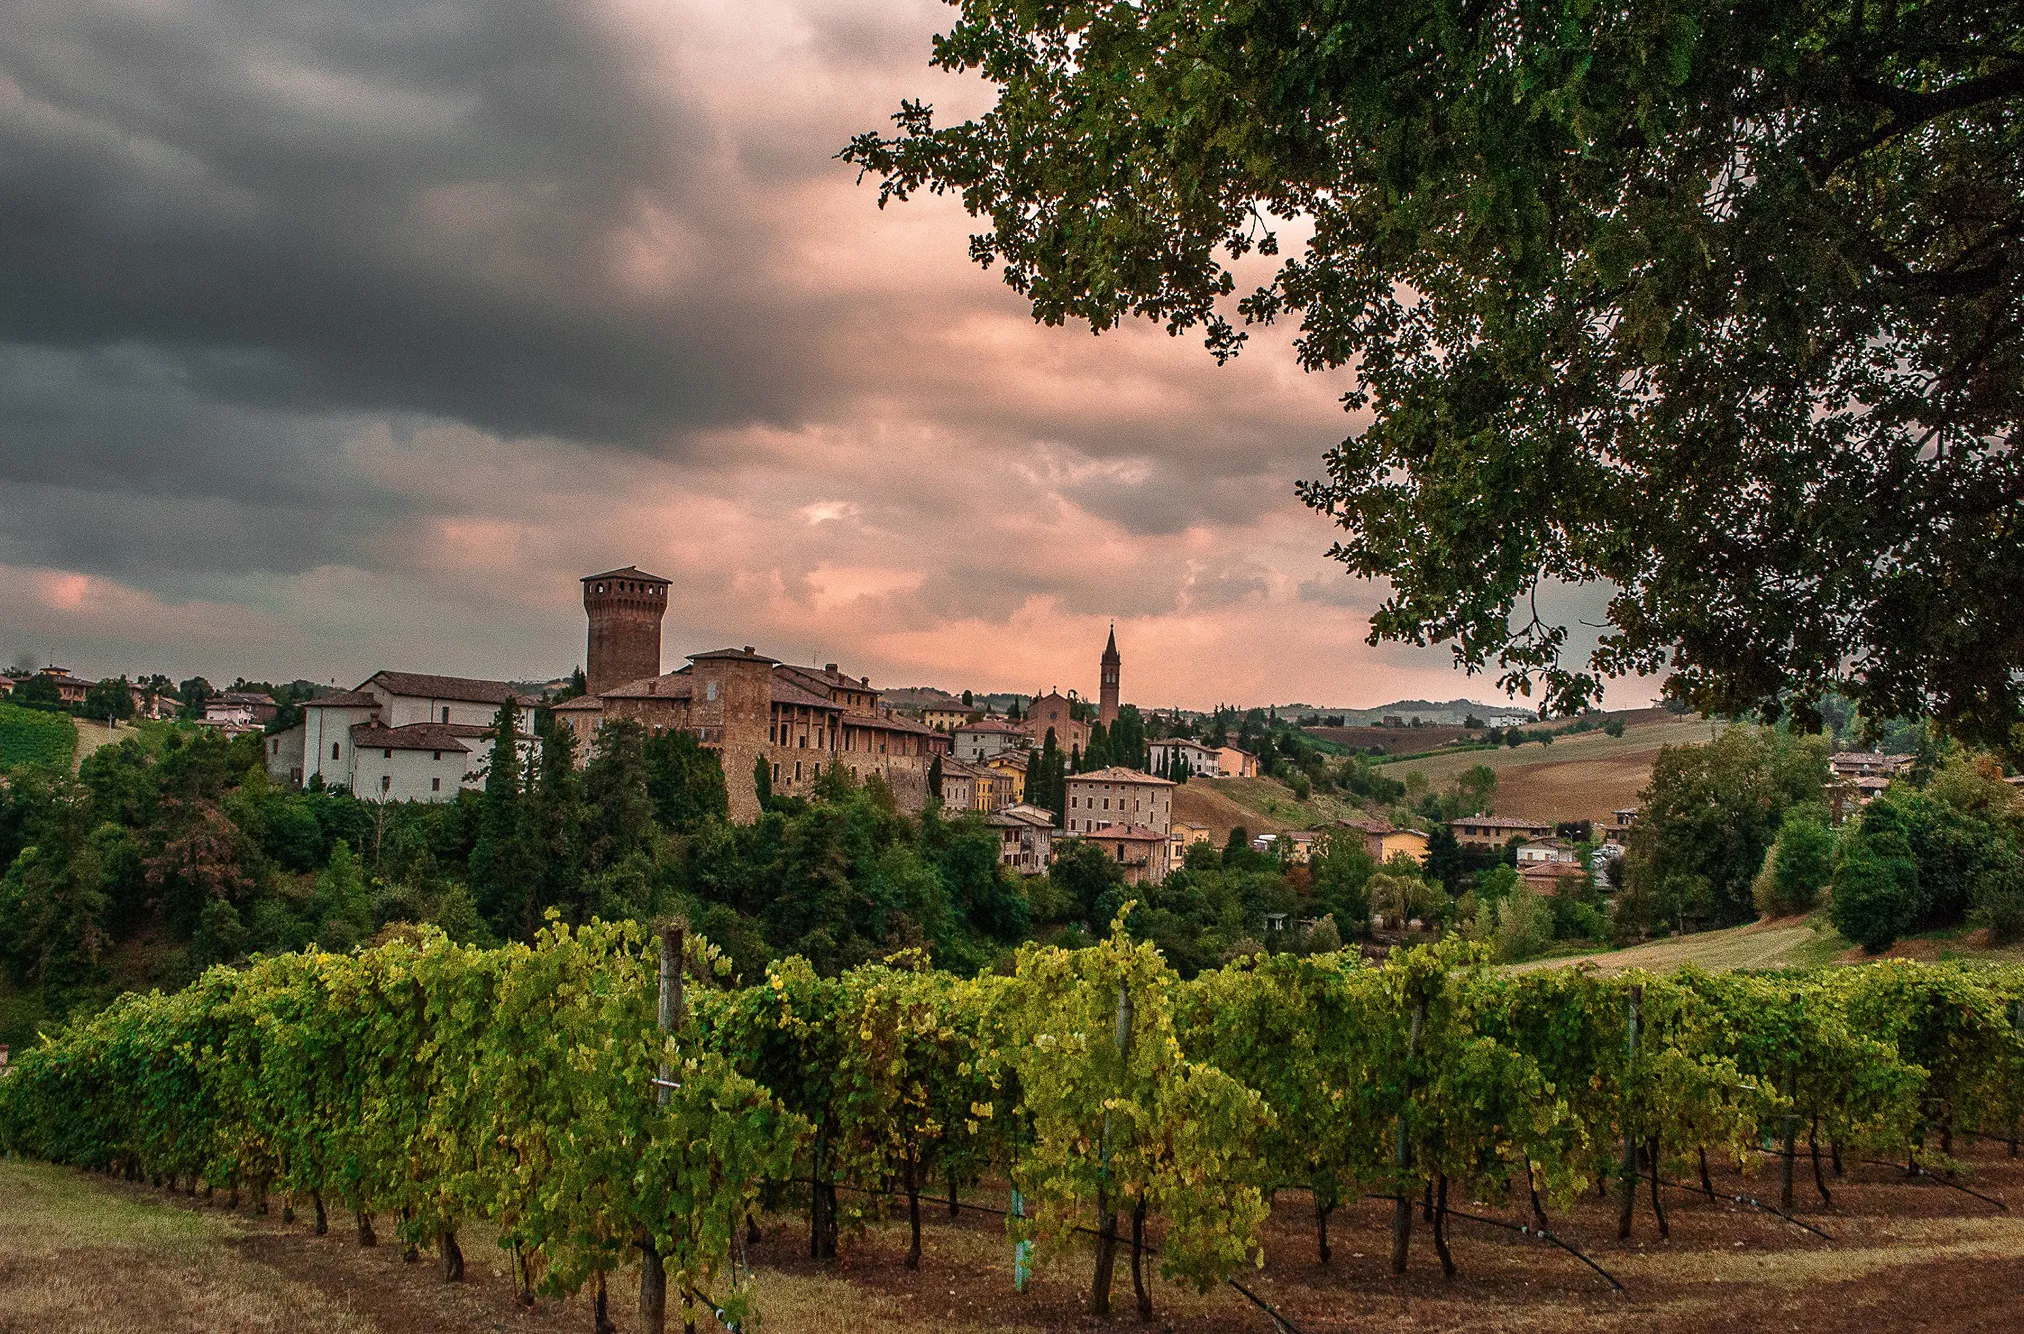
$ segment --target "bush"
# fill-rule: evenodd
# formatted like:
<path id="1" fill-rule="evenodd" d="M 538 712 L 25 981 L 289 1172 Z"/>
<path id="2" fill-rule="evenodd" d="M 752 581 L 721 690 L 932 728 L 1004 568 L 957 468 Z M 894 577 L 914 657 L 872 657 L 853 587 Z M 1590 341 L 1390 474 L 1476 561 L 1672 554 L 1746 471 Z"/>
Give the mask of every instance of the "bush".
<path id="1" fill-rule="evenodd" d="M 1891 846 L 1895 840 L 1857 838 L 1847 842 L 1832 881 L 1832 923 L 1846 939 L 1872 953 L 1881 952 L 1916 923 L 1919 908 L 1917 869 L 1907 850 Z"/>
<path id="2" fill-rule="evenodd" d="M 1753 900 L 1761 913 L 1768 917 L 1788 916 L 1812 910 L 1833 875 L 1834 835 L 1814 816 L 1794 814 L 1787 816 L 1752 888 Z"/>
<path id="3" fill-rule="evenodd" d="M 1495 907 L 1496 921 L 1494 940 L 1499 959 L 1508 962 L 1523 960 L 1543 952 L 1554 939 L 1552 907 L 1529 885 L 1522 882 Z"/>
<path id="4" fill-rule="evenodd" d="M 1971 888 L 1971 912 L 1974 919 L 1989 928 L 1995 943 L 2010 943 L 2024 937 L 2024 861 L 2013 846 L 2005 844 L 1997 857 L 1979 869 Z"/>

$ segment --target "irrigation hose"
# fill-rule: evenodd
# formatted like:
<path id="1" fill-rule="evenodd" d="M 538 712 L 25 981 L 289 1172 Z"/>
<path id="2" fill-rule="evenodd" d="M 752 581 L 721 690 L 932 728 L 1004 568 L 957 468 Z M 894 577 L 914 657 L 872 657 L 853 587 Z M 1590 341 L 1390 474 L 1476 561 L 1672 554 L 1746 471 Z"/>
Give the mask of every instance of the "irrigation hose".
<path id="1" fill-rule="evenodd" d="M 1830 1242 L 1836 1240 L 1824 1231 L 1790 1214 L 1751 1197 L 1720 1192 L 1714 1192 L 1715 1198 L 1720 1198 L 1761 1210 Z M 1643 1179 L 1654 1180 L 1660 1185 L 1693 1195 L 1707 1198 L 1708 1194 L 1699 1187 L 1655 1177 L 1648 1174 Z"/>

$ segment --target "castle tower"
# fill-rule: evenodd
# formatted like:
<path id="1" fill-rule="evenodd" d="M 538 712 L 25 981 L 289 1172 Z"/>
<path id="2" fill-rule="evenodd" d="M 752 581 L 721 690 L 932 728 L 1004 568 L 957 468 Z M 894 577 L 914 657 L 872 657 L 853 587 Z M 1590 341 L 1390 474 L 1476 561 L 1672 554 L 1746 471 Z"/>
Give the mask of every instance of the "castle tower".
<path id="1" fill-rule="evenodd" d="M 585 670 L 587 689 L 592 696 L 626 683 L 660 675 L 662 627 L 670 581 L 630 566 L 582 578 L 584 604 L 588 619 L 588 643 Z"/>
<path id="2" fill-rule="evenodd" d="M 1107 729 L 1115 722 L 1119 711 L 1120 670 L 1121 659 L 1116 645 L 1113 624 L 1101 662 L 1098 722 Z"/>

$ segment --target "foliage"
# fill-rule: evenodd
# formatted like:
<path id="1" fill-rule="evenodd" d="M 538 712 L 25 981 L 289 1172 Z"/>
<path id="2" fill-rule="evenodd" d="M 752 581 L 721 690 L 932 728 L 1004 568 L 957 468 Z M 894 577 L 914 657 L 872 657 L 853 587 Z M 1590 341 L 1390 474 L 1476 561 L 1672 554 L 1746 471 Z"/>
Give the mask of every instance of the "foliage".
<path id="1" fill-rule="evenodd" d="M 1824 742 L 1768 729 L 1732 726 L 1706 745 L 1662 747 L 1654 764 L 1640 815 L 1627 840 L 1624 864 L 1624 893 L 1618 907 L 1618 932 L 1632 934 L 1689 922 L 1709 926 L 1735 925 L 1755 918 L 1752 886 L 1788 809 L 1821 803 L 1827 772 Z"/>
<path id="2" fill-rule="evenodd" d="M 1816 906 L 1834 871 L 1835 838 L 1816 812 L 1801 807 L 1788 812 L 1751 890 L 1757 909 L 1768 918 L 1808 912 Z"/>
<path id="3" fill-rule="evenodd" d="M 1100 331 L 1137 317 L 1204 331 L 1218 357 L 1241 345 L 1230 307 L 1240 266 L 1301 242 L 1235 309 L 1248 322 L 1299 318 L 1298 357 L 1308 369 L 1357 368 L 1347 407 L 1370 415 L 1302 494 L 1346 530 L 1333 554 L 1357 574 L 1390 582 L 1372 638 L 1449 643 L 1467 667 L 1496 666 L 1567 713 L 1600 697 L 1603 676 L 1673 669 L 1677 693 L 1710 712 L 1799 710 L 1839 688 L 1879 716 L 1935 714 L 1947 727 L 2001 744 L 2019 715 L 2024 646 L 2003 616 L 2024 567 L 2009 515 L 2024 464 L 2009 445 L 2024 407 L 2024 236 L 2017 0 L 1960 0 L 1923 7 L 1737 6 L 1694 0 L 1571 9 L 1341 0 L 1305 7 L 1178 0 L 1068 6 L 967 0 L 930 59 L 995 85 L 996 104 L 975 119 L 938 126 L 928 105 L 902 102 L 896 135 L 858 135 L 844 156 L 881 179 L 880 201 L 950 191 L 986 223 L 970 246 L 1050 324 L 1076 319 Z M 1563 661 L 1568 626 L 1542 620 L 1530 599 L 1542 585 L 1611 583 L 1611 626 L 1585 664 Z"/>
<path id="4" fill-rule="evenodd" d="M 0 701 L 0 773 L 30 764 L 68 768 L 77 745 L 77 734 L 74 722 L 67 716 Z"/>

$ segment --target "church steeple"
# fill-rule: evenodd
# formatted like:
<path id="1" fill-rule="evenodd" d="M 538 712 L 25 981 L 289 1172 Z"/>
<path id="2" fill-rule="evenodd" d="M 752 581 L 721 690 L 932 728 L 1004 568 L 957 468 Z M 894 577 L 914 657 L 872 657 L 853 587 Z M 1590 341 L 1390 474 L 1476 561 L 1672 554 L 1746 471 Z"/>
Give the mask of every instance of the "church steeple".
<path id="1" fill-rule="evenodd" d="M 1119 708 L 1120 673 L 1121 659 L 1115 642 L 1115 628 L 1113 623 L 1110 628 L 1109 638 L 1101 659 L 1098 722 L 1108 729 L 1115 721 Z"/>

